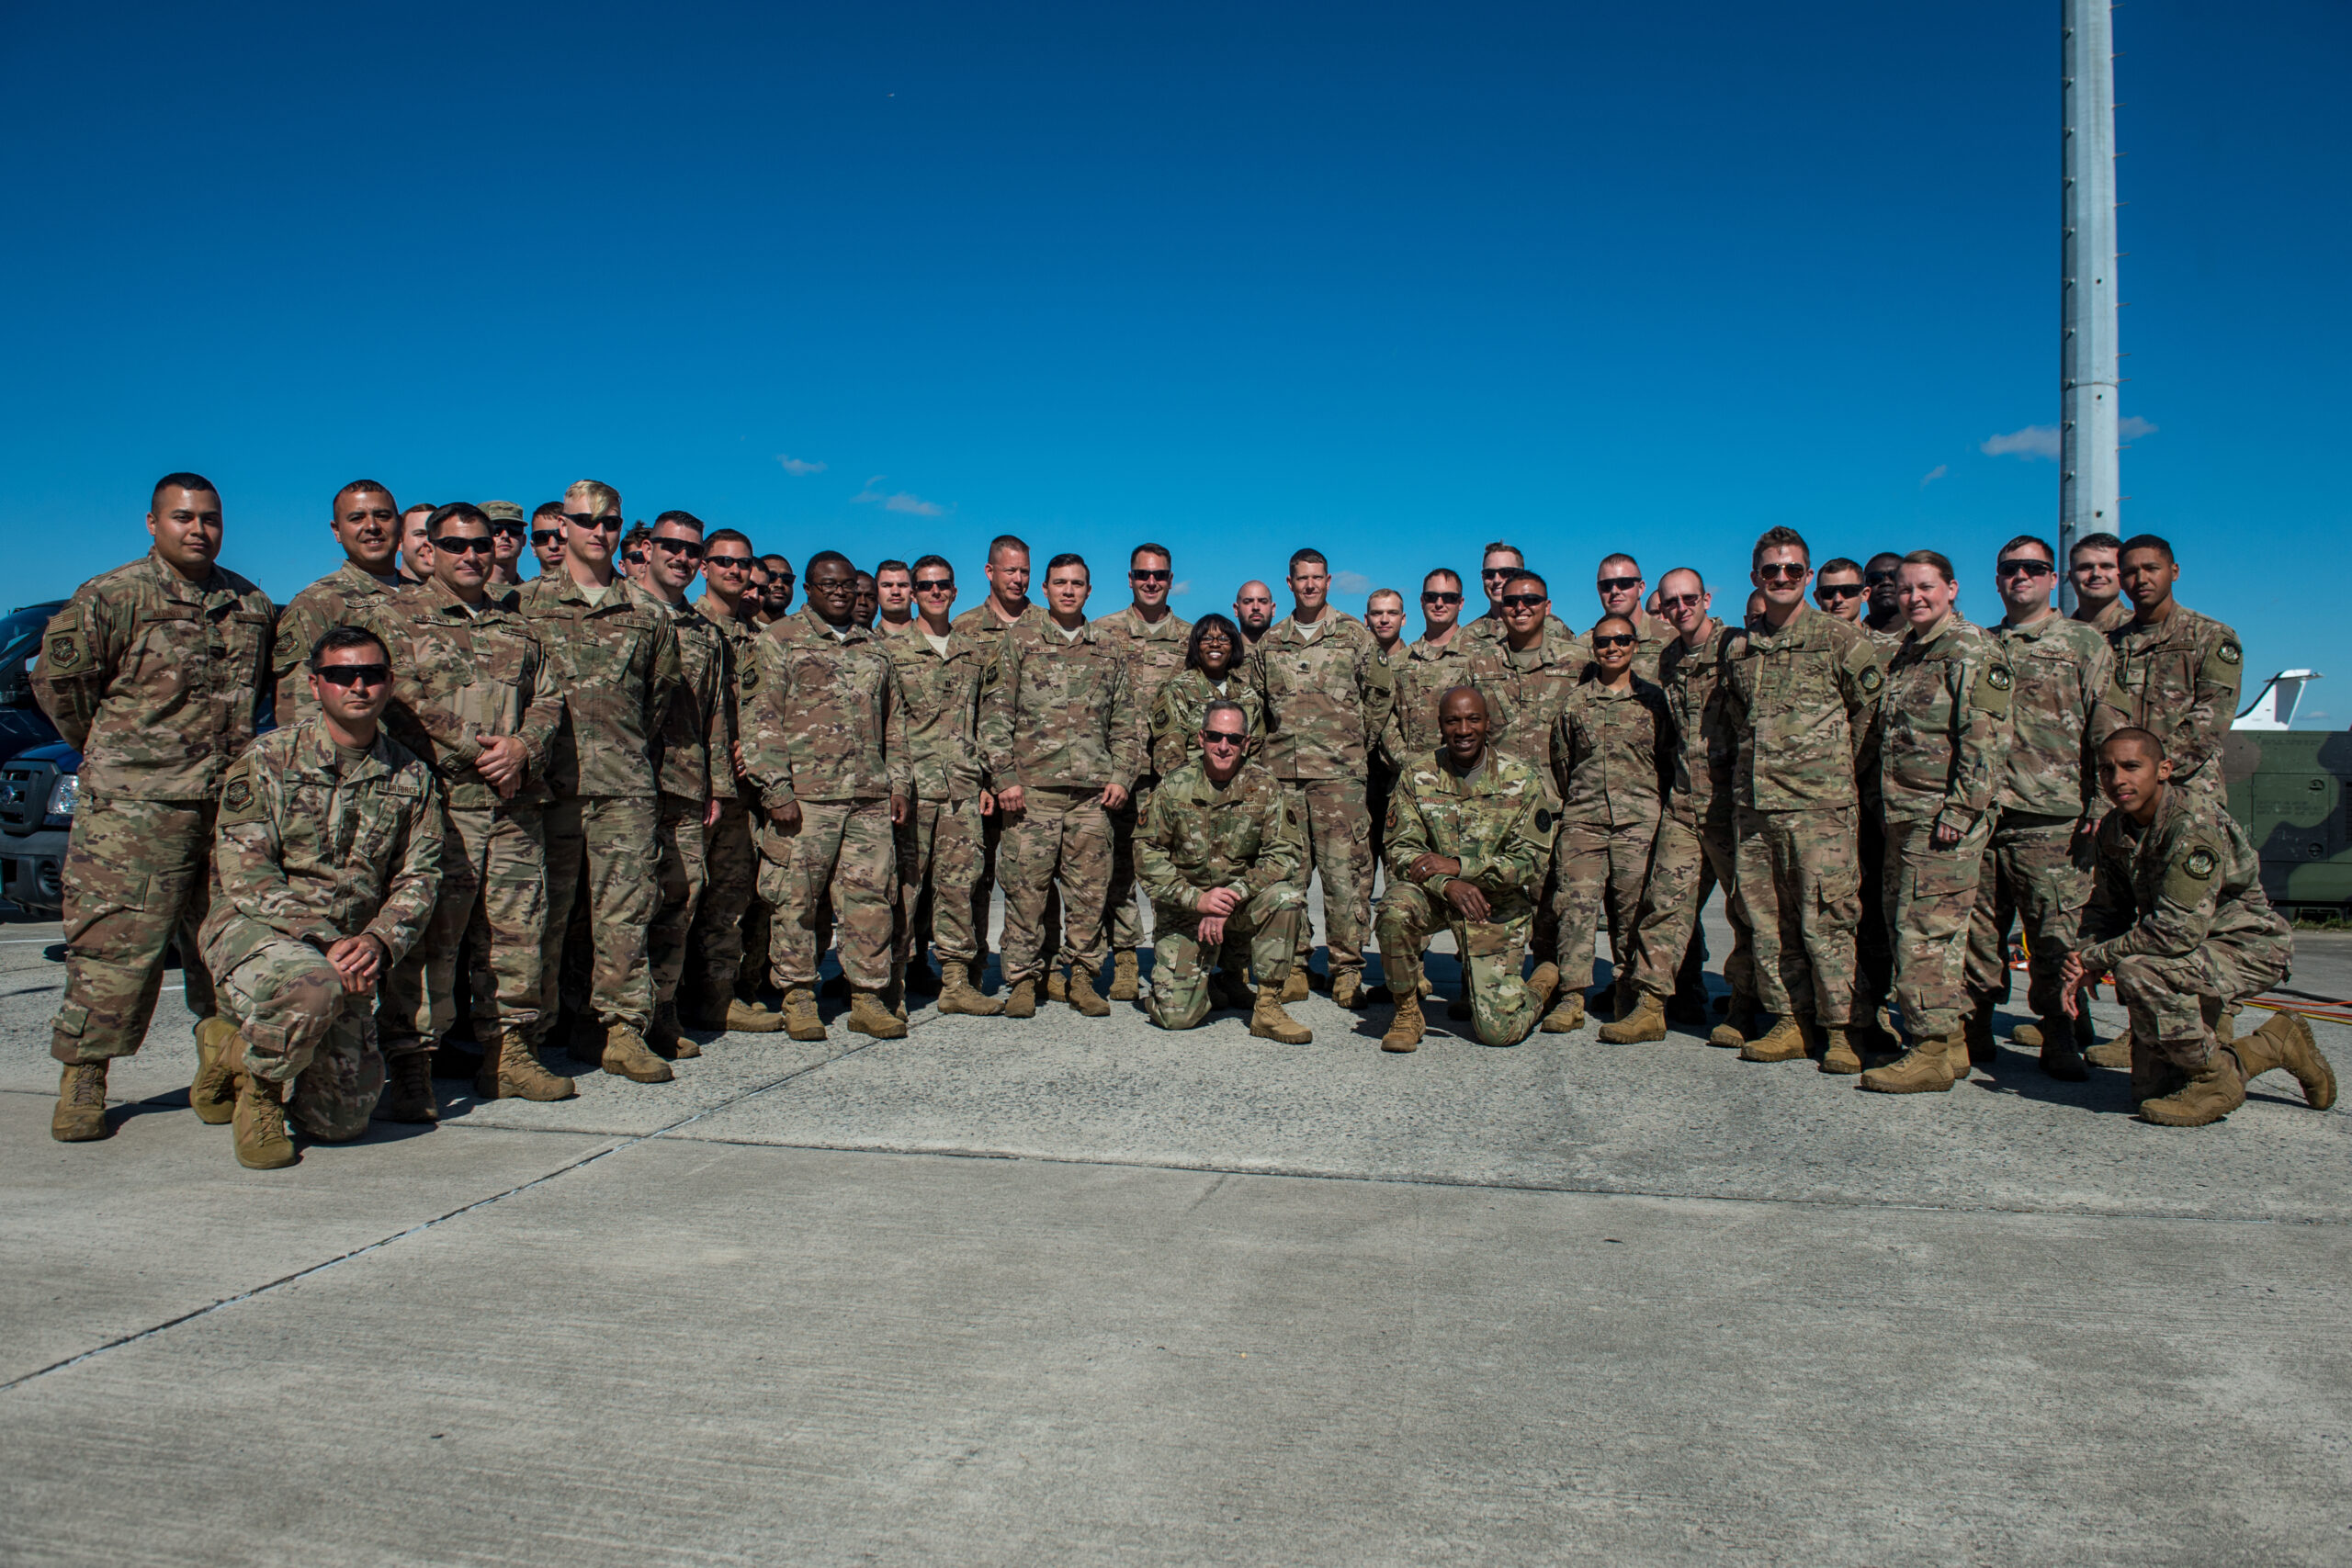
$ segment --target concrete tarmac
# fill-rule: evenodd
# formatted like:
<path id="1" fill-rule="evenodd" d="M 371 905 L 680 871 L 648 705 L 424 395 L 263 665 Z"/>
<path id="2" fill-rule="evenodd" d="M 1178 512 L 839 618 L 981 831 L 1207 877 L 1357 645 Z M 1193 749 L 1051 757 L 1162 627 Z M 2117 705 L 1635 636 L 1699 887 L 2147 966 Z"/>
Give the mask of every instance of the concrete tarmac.
<path id="1" fill-rule="evenodd" d="M 2130 1121 L 2121 1074 L 2059 1086 L 2018 1050 L 1949 1095 L 1877 1098 L 1803 1065 L 1749 1066 L 1679 1033 L 1662 1045 L 1607 1048 L 1587 1031 L 1494 1051 L 1438 1032 L 1411 1057 L 1376 1050 L 1385 1008 L 1350 1016 L 1319 996 L 1296 1009 L 1317 1039 L 1290 1049 L 1250 1039 L 1238 1013 L 1169 1036 L 1122 1003 L 1099 1021 L 1055 1006 L 1029 1023 L 918 1015 L 907 1041 L 722 1036 L 658 1089 L 591 1074 L 574 1102 L 477 1104 L 448 1079 L 437 1129 L 387 1126 L 277 1174 L 247 1172 L 185 1108 L 188 1018 L 168 995 L 147 1048 L 115 1070 L 117 1134 L 93 1146 L 49 1140 L 54 925 L 0 924 L 0 1561 L 33 1562 L 2341 1562 L 2352 1558 L 2351 1148 L 2346 1111 L 2312 1112 L 2278 1074 L 2221 1126 L 2174 1132 Z M 2306 935 L 2295 987 L 2342 998 L 2352 942 Z M 2352 1068 L 2352 1031 L 2321 1025 L 2323 1046 Z"/>

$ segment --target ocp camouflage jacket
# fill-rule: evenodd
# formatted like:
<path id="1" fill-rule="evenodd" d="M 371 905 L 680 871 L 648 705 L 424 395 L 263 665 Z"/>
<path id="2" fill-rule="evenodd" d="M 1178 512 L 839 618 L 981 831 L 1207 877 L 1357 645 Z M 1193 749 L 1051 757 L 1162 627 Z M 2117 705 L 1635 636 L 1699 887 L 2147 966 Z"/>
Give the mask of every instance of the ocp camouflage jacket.
<path id="1" fill-rule="evenodd" d="M 668 619 L 677 641 L 682 673 L 663 729 L 658 786 L 662 794 L 700 804 L 713 798 L 732 799 L 736 794 L 730 751 L 735 737 L 732 722 L 732 678 L 729 643 L 721 629 L 684 600 L 673 604 L 631 581 L 630 589 L 653 614 Z"/>
<path id="2" fill-rule="evenodd" d="M 1428 756 L 1402 772 L 1390 800 L 1385 850 L 1386 873 L 1392 882 L 1413 882 L 1412 863 L 1427 852 L 1458 859 L 1460 873 L 1424 878 L 1418 883 L 1443 912 L 1449 910 L 1443 886 L 1456 876 L 1477 886 L 1487 897 L 1496 923 L 1531 916 L 1548 868 L 1556 825 L 1548 782 L 1537 769 L 1488 747 L 1481 769 L 1465 780 L 1439 755 Z"/>
<path id="3" fill-rule="evenodd" d="M 1134 840 L 1138 880 L 1157 908 L 1190 915 L 1199 892 L 1227 887 L 1246 897 L 1290 880 L 1297 874 L 1304 857 L 1304 837 L 1281 784 L 1261 764 L 1248 760 L 1222 789 L 1208 780 L 1204 764 L 1197 760 L 1182 764 L 1157 785 Z"/>
<path id="4" fill-rule="evenodd" d="M 1097 788 L 1113 784 L 1131 791 L 1143 767 L 1143 714 L 1130 696 L 1128 654 L 1119 641 L 1085 623 L 1072 638 L 1046 615 L 1002 636 L 984 678 L 980 706 L 980 740 L 992 787 Z"/>
<path id="5" fill-rule="evenodd" d="M 794 801 L 839 802 L 913 796 L 905 706 L 889 651 L 876 634 L 851 623 L 837 632 L 806 606 L 771 624 L 755 640 L 756 690 L 746 687 L 752 722 L 743 739 L 746 775 L 758 791 L 760 807 L 770 811 Z"/>
<path id="6" fill-rule="evenodd" d="M 2172 782 L 2223 795 L 2220 756 L 2235 713 L 2243 677 L 2243 650 L 2231 627 L 2176 603 L 2170 615 L 2149 626 L 2129 621 L 2109 637 L 2115 657 L 2112 683 L 2101 701 L 2103 734 L 2126 725 L 2148 729 L 2162 739 L 2174 769 Z"/>
<path id="7" fill-rule="evenodd" d="M 382 716 L 385 729 L 440 778 L 446 805 L 456 809 L 491 809 L 502 803 L 497 791 L 474 770 L 487 739 L 519 736 L 529 752 L 518 801 L 545 800 L 548 760 L 565 711 L 563 698 L 547 687 L 544 656 L 528 625 L 508 599 L 490 598 L 473 611 L 435 578 L 370 605 L 368 626 L 386 640 L 394 677 L 393 698 Z"/>
<path id="8" fill-rule="evenodd" d="M 2014 678 L 1997 641 L 1950 612 L 1937 625 L 1908 634 L 1889 664 L 1878 708 L 1881 800 L 1887 822 L 1905 823 L 1936 819 L 1964 834 L 1995 803 L 2007 764 Z"/>
<path id="9" fill-rule="evenodd" d="M 1247 680 L 1266 705 L 1267 739 L 1261 756 L 1272 773 L 1283 780 L 1317 780 L 1363 776 L 1374 742 L 1387 716 L 1388 680 L 1377 667 L 1378 643 L 1363 622 L 1327 606 L 1317 633 L 1309 637 L 1292 615 L 1275 623 L 1250 651 L 1242 666 Z"/>
<path id="10" fill-rule="evenodd" d="M 1237 669 L 1229 670 L 1220 692 L 1199 669 L 1185 669 L 1162 685 L 1148 715 L 1149 743 L 1154 773 L 1166 777 L 1203 754 L 1198 737 L 1210 702 L 1229 700 L 1242 708 L 1249 727 L 1249 739 L 1244 754 L 1255 759 L 1262 753 L 1266 728 L 1263 700 Z"/>
<path id="11" fill-rule="evenodd" d="M 1513 651 L 1505 637 L 1477 645 L 1471 657 L 1471 682 L 1487 697 L 1489 712 L 1489 742 L 1495 749 L 1532 767 L 1549 782 L 1552 728 L 1583 678 L 1590 662 L 1590 649 L 1582 638 L 1555 630 L 1548 624 L 1534 648 Z"/>
<path id="12" fill-rule="evenodd" d="M 2122 810 L 2109 810 L 2096 835 L 2097 865 L 2093 893 L 2082 918 L 2080 955 L 2087 970 L 2104 972 L 2127 954 L 2185 957 L 2208 942 L 2287 962 L 2293 956 L 2291 929 L 2268 903 L 2261 884 L 2259 857 L 2237 821 L 2200 795 L 2167 785 L 2154 818 L 2144 829 Z"/>
<path id="13" fill-rule="evenodd" d="M 1662 691 L 1649 681 L 1634 675 L 1627 690 L 1615 692 L 1596 677 L 1577 686 L 1554 725 L 1548 762 L 1561 799 L 1560 821 L 1586 826 L 1630 826 L 1657 823 L 1672 783 L 1675 748 L 1672 725 Z"/>
<path id="14" fill-rule="evenodd" d="M 1725 635 L 1727 708 L 1736 743 L 1736 788 L 1740 804 L 1760 812 L 1858 807 L 1860 779 L 1875 773 L 1874 715 L 1885 678 L 1877 649 L 1859 626 L 1806 604 L 1779 631 L 1734 629 Z"/>
<path id="15" fill-rule="evenodd" d="M 2093 626 L 2071 620 L 2052 609 L 2031 623 L 2015 627 L 2004 623 L 1990 628 L 2007 660 L 2015 683 L 2011 695 L 2011 741 L 1997 803 L 2005 816 L 2096 818 L 2105 813 L 2105 802 L 2098 788 L 2096 754 L 2103 730 L 2097 717 L 2099 700 L 2112 682 L 2113 652 Z"/>
<path id="16" fill-rule="evenodd" d="M 567 572 L 535 577 L 520 592 L 519 606 L 551 666 L 565 700 L 565 717 L 549 752 L 548 784 L 558 797 L 655 798 L 659 793 L 659 765 L 666 727 L 674 722 L 673 698 L 684 677 L 676 636 L 669 617 L 649 605 L 624 578 L 616 577 L 595 606 Z"/>
<path id="17" fill-rule="evenodd" d="M 310 690 L 306 663 L 316 639 L 336 625 L 368 626 L 376 612 L 389 604 L 401 589 L 397 583 L 385 583 L 347 559 L 334 571 L 301 590 L 279 614 L 273 642 L 276 723 L 281 728 L 317 715 L 318 705 Z"/>
<path id="18" fill-rule="evenodd" d="M 983 789 L 984 770 L 978 741 L 979 695 L 988 660 L 981 645 L 950 626 L 944 653 L 933 649 L 919 617 L 905 627 L 884 635 L 882 639 L 895 667 L 904 705 L 913 792 L 919 799 L 955 803 L 976 798 Z"/>

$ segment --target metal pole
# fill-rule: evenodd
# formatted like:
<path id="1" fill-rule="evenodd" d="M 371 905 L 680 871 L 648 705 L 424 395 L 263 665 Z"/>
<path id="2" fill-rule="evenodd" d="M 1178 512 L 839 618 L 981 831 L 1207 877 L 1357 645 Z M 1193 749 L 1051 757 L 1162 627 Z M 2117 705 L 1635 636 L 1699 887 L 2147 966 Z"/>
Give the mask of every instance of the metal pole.
<path id="1" fill-rule="evenodd" d="M 2064 607 L 2071 612 L 2075 604 L 2071 581 L 2062 570 L 2080 533 L 2120 533 L 2119 374 L 2116 294 L 2116 202 L 2112 28 L 2109 0 L 2063 0 L 2064 229 L 2062 248 L 2061 578 Z"/>

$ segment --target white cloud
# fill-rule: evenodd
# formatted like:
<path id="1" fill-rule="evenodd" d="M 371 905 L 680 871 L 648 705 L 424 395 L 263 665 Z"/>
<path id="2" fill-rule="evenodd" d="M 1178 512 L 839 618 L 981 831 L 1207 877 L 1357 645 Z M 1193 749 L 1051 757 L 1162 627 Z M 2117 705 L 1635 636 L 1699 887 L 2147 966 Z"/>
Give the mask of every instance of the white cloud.
<path id="1" fill-rule="evenodd" d="M 1191 584 L 1188 579 L 1172 583 L 1170 592 L 1171 597 L 1188 595 L 1191 590 Z"/>
<path id="2" fill-rule="evenodd" d="M 1947 476 L 1949 472 L 1948 465 L 1939 464 L 1922 477 L 1919 482 L 1921 488 Z"/>
<path id="3" fill-rule="evenodd" d="M 1981 444 L 1980 451 L 1989 456 L 2015 455 L 2026 458 L 2056 459 L 2060 454 L 2060 432 L 2056 425 L 2029 425 L 2014 432 L 1995 434 Z"/>
<path id="4" fill-rule="evenodd" d="M 796 477 L 801 477 L 825 471 L 828 465 L 822 462 L 808 460 L 786 455 L 777 455 L 776 459 L 786 473 Z"/>
<path id="5" fill-rule="evenodd" d="M 2135 440 L 2143 436 L 2154 434 L 2159 429 L 2154 423 L 2139 416 L 2126 416 L 2119 422 L 2119 434 L 2126 441 Z"/>
<path id="6" fill-rule="evenodd" d="M 1330 584 L 1331 591 L 1349 594 L 1366 593 L 1372 591 L 1374 584 L 1368 577 L 1353 571 L 1342 570 L 1334 573 Z"/>
<path id="7" fill-rule="evenodd" d="M 876 489 L 885 475 L 870 476 L 860 492 L 850 499 L 855 503 L 879 503 L 885 510 L 920 516 L 934 517 L 945 515 L 946 508 L 909 492 L 902 491 L 885 493 Z"/>

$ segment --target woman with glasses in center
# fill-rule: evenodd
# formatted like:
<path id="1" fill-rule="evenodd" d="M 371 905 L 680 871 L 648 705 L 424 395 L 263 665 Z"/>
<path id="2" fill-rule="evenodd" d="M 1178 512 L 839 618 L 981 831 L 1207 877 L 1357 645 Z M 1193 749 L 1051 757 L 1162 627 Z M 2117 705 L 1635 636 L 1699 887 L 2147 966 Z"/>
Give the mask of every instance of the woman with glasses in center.
<path id="1" fill-rule="evenodd" d="M 1264 730 L 1264 700 L 1238 672 L 1244 649 L 1237 626 L 1224 615 L 1211 612 L 1193 626 L 1183 669 L 1163 684 L 1149 712 L 1148 739 L 1153 773 L 1164 778 L 1202 753 L 1198 737 L 1204 714 L 1211 702 L 1220 700 L 1239 704 L 1249 720 L 1249 754 L 1257 755 Z"/>

